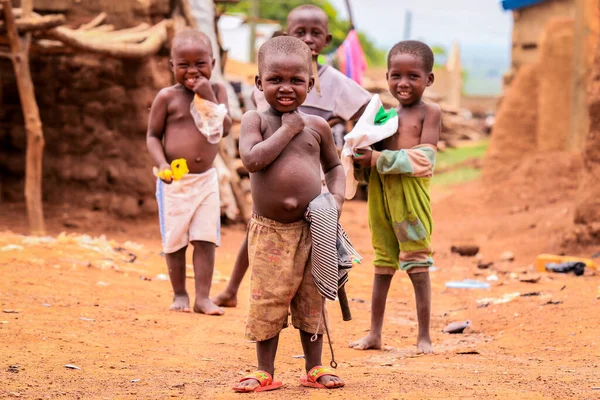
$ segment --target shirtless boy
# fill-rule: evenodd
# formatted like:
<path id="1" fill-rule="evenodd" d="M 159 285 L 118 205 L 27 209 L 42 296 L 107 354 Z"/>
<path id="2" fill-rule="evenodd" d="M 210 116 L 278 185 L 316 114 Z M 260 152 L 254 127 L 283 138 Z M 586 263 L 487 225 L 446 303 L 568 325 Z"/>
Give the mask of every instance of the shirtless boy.
<path id="1" fill-rule="evenodd" d="M 403 41 L 393 47 L 388 56 L 388 71 L 386 75 L 390 92 L 400 103 L 397 109 L 399 124 L 397 132 L 374 147 L 381 151 L 360 148 L 353 157 L 356 164 L 364 168 L 370 169 L 368 198 L 369 222 L 375 254 L 375 271 L 371 311 L 371 329 L 367 336 L 349 345 L 356 349 L 380 349 L 382 345 L 381 335 L 387 296 L 394 273 L 399 269 L 407 272 L 412 282 L 415 294 L 419 329 L 417 347 L 420 352 L 431 353 L 432 347 L 429 330 L 431 301 L 431 289 L 428 269 L 433 265 L 431 243 L 431 236 L 433 225 L 429 191 L 430 179 L 433 173 L 438 139 L 441 128 L 441 112 L 438 105 L 423 102 L 422 97 L 425 89 L 434 82 L 432 70 L 434 59 L 432 51 L 426 44 L 416 41 Z"/>
<path id="2" fill-rule="evenodd" d="M 189 297 L 185 287 L 186 275 L 186 250 L 189 243 L 194 247 L 193 260 L 195 279 L 195 299 L 193 311 L 211 315 L 220 315 L 224 312 L 210 300 L 209 296 L 214 266 L 215 246 L 220 245 L 220 212 L 218 179 L 213 164 L 219 145 L 209 143 L 206 136 L 198 130 L 190 112 L 190 107 L 195 94 L 209 102 L 227 105 L 226 89 L 222 84 L 209 82 L 215 61 L 213 57 L 211 43 L 207 36 L 197 31 L 185 30 L 173 39 L 170 63 L 177 84 L 160 90 L 152 104 L 147 135 L 147 147 L 160 171 L 169 170 L 171 161 L 182 158 L 186 159 L 190 173 L 177 182 L 166 179 L 157 179 L 157 197 L 163 248 L 175 297 L 169 310 L 190 312 Z M 231 120 L 228 114 L 223 121 L 223 134 L 228 135 L 231 125 Z"/>
<path id="3" fill-rule="evenodd" d="M 244 165 L 250 173 L 253 202 L 253 216 L 249 225 L 248 244 L 251 273 L 251 289 L 250 308 L 246 328 L 246 338 L 257 342 L 258 371 L 244 377 L 233 389 L 239 392 L 272 390 L 281 387 L 282 383 L 273 381 L 274 363 L 280 331 L 287 325 L 289 308 L 292 315 L 292 324 L 299 330 L 305 357 L 306 376 L 301 379 L 301 385 L 332 388 L 343 386 L 344 382 L 331 371 L 321 366 L 323 323 L 319 323 L 322 307 L 322 299 L 311 276 L 311 237 L 308 224 L 303 218 L 309 203 L 321 193 L 320 167 L 325 172 L 326 182 L 340 213 L 344 198 L 345 178 L 329 126 L 324 119 L 299 112 L 298 108 L 314 85 L 311 69 L 311 50 L 302 40 L 287 36 L 280 36 L 267 41 L 259 50 L 258 60 L 259 74 L 256 78 L 256 85 L 264 94 L 270 108 L 264 112 L 250 111 L 242 117 L 240 153 Z M 317 333 L 316 341 L 310 340 Z"/>
<path id="4" fill-rule="evenodd" d="M 351 79 L 332 67 L 318 64 L 318 73 L 320 84 L 320 94 L 315 89 L 309 93 L 305 101 L 299 108 L 301 112 L 312 115 L 317 115 L 325 119 L 331 127 L 349 120 L 356 120 L 361 116 L 372 95 Z M 295 37 L 305 42 L 312 51 L 313 63 L 324 48 L 328 46 L 332 37 L 328 30 L 328 17 L 322 9 L 314 5 L 302 5 L 295 8 L 288 14 L 286 31 L 286 35 Z M 248 267 L 248 247 L 246 238 L 240 248 L 231 277 L 226 289 L 214 298 L 215 304 L 226 307 L 235 307 L 237 303 L 237 292 Z M 265 111 L 269 109 L 269 104 L 265 99 L 263 92 L 255 88 L 253 95 L 258 111 Z"/>

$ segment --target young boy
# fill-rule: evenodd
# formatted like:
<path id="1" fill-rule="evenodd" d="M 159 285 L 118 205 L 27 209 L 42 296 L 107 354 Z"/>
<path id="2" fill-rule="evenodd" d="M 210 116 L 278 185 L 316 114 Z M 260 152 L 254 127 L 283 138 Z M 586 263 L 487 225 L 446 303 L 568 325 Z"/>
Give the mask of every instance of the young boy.
<path id="1" fill-rule="evenodd" d="M 426 44 L 416 41 L 403 41 L 393 47 L 388 56 L 388 71 L 386 76 L 391 94 L 398 100 L 398 130 L 394 135 L 382 141 L 375 147 L 382 151 L 363 149 L 355 151 L 354 162 L 361 167 L 370 169 L 368 198 L 369 222 L 375 254 L 375 273 L 372 300 L 371 330 L 367 336 L 349 345 L 356 349 L 380 349 L 382 345 L 381 335 L 387 295 L 393 275 L 399 268 L 407 272 L 414 287 L 419 328 L 417 346 L 420 352 L 431 353 L 432 348 L 429 330 L 431 293 L 428 268 L 433 265 L 431 244 L 432 220 L 429 190 L 430 178 L 433 172 L 438 139 L 441 128 L 441 112 L 438 105 L 424 103 L 422 99 L 423 91 L 435 81 L 432 71 L 434 60 L 433 52 Z"/>
<path id="2" fill-rule="evenodd" d="M 347 120 L 356 120 L 361 116 L 371 97 L 369 93 L 355 82 L 334 68 L 324 65 L 318 65 L 318 73 L 320 84 L 320 94 L 314 89 L 308 94 L 305 101 L 299 108 L 303 113 L 320 116 L 328 121 L 330 128 Z M 331 41 L 332 37 L 328 30 L 328 17 L 322 9 L 313 5 L 302 5 L 292 10 L 288 15 L 286 34 L 300 39 L 306 43 L 312 52 L 314 63 L 320 53 Z M 215 297 L 215 304 L 226 307 L 235 307 L 237 303 L 237 292 L 248 267 L 248 252 L 247 239 L 245 239 L 239 251 L 230 280 L 226 289 Z M 270 106 L 266 100 L 263 92 L 255 88 L 253 95 L 259 112 L 268 110 Z"/>
<path id="3" fill-rule="evenodd" d="M 291 307 L 292 323 L 299 330 L 305 357 L 306 376 L 301 381 L 302 385 L 332 388 L 345 384 L 332 372 L 321 366 L 322 338 L 323 324 L 321 320 L 322 300 L 311 275 L 311 254 L 312 242 L 308 223 L 303 219 L 309 203 L 321 193 L 320 170 L 322 166 L 330 193 L 334 196 L 339 215 L 344 199 L 345 178 L 329 126 L 324 119 L 299 112 L 298 108 L 304 101 L 314 84 L 312 73 L 310 49 L 300 40 L 286 35 L 268 40 L 259 50 L 258 61 L 259 74 L 256 78 L 256 85 L 264 94 L 270 108 L 265 112 L 249 111 L 242 117 L 240 152 L 243 163 L 250 173 L 253 202 L 253 216 L 248 229 L 249 262 L 252 267 L 250 308 L 246 328 L 246 338 L 257 341 L 258 370 L 242 379 L 233 389 L 240 392 L 272 390 L 281 387 L 282 383 L 273 381 L 274 363 L 280 331 L 287 325 L 288 311 Z"/>
<path id="4" fill-rule="evenodd" d="M 181 158 L 186 159 L 190 173 L 177 182 L 162 178 L 157 181 L 157 194 L 162 240 L 174 296 L 170 310 L 190 312 L 189 297 L 185 287 L 186 273 L 186 249 L 190 241 L 194 247 L 193 260 L 195 279 L 195 299 L 193 311 L 211 315 L 220 315 L 224 312 L 209 299 L 214 264 L 215 246 L 220 244 L 220 211 L 218 178 L 213 165 L 218 149 L 218 144 L 210 144 L 206 133 L 199 131 L 190 112 L 190 107 L 195 94 L 208 102 L 227 105 L 226 91 L 222 84 L 209 82 L 215 61 L 213 57 L 211 43 L 207 36 L 197 31 L 187 30 L 175 36 L 172 43 L 170 65 L 177 83 L 173 86 L 162 89 L 155 98 L 150 111 L 147 139 L 147 147 L 160 171 L 170 170 L 170 161 Z M 228 114 L 223 121 L 223 135 L 229 134 L 231 120 Z"/>

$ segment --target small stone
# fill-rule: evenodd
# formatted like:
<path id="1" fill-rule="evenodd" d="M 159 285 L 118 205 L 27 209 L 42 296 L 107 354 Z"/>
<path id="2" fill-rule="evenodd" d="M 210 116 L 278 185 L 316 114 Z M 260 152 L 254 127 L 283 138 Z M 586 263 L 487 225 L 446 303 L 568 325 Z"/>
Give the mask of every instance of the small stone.
<path id="1" fill-rule="evenodd" d="M 509 251 L 506 251 L 501 254 L 500 259 L 501 261 L 510 262 L 511 262 L 515 260 L 515 254 Z"/>

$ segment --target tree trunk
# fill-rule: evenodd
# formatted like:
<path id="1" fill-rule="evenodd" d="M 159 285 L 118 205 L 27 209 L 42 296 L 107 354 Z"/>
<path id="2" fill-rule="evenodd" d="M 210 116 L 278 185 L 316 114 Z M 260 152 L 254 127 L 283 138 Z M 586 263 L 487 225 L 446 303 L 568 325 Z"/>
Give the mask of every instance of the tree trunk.
<path id="1" fill-rule="evenodd" d="M 23 44 L 18 35 L 14 17 L 12 13 L 12 5 L 10 0 L 0 0 L 3 6 L 4 18 L 12 54 L 11 58 L 15 72 L 25 124 L 27 139 L 25 178 L 25 195 L 30 233 L 36 235 L 40 235 L 45 233 L 42 198 L 42 164 L 44 144 L 44 140 L 38 106 L 36 102 L 34 88 L 31 78 L 28 53 L 30 38 L 28 33 Z M 31 15 L 32 10 L 31 1 L 22 0 L 23 15 L 25 18 Z"/>

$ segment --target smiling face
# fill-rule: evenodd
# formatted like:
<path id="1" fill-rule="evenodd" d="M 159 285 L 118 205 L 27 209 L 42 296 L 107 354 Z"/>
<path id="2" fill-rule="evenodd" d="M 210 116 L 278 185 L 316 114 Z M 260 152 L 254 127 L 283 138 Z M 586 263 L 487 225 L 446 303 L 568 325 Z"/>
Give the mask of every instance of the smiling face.
<path id="1" fill-rule="evenodd" d="M 261 68 L 259 76 L 256 77 L 256 87 L 263 92 L 266 101 L 276 110 L 282 113 L 286 113 L 296 110 L 305 100 L 307 95 L 314 85 L 314 79 L 311 75 L 310 66 L 305 57 L 298 54 L 287 54 L 279 52 L 273 52 Z"/>
<path id="2" fill-rule="evenodd" d="M 391 57 L 388 66 L 388 71 L 386 76 L 390 93 L 397 99 L 402 106 L 409 106 L 420 101 L 426 88 L 433 84 L 434 78 L 433 72 L 428 72 L 421 58 L 411 54 L 399 53 Z"/>
<path id="3" fill-rule="evenodd" d="M 317 55 L 331 42 L 332 36 L 328 31 L 328 20 L 327 15 L 319 8 L 314 6 L 312 7 L 301 7 L 292 11 L 288 16 L 286 33 L 303 41 L 309 46 L 314 56 Z"/>
<path id="4" fill-rule="evenodd" d="M 201 41 L 185 41 L 177 44 L 173 49 L 170 64 L 174 74 L 176 82 L 182 85 L 192 91 L 199 77 L 203 77 L 210 80 L 215 61 L 213 57 L 211 48 L 205 43 Z"/>

